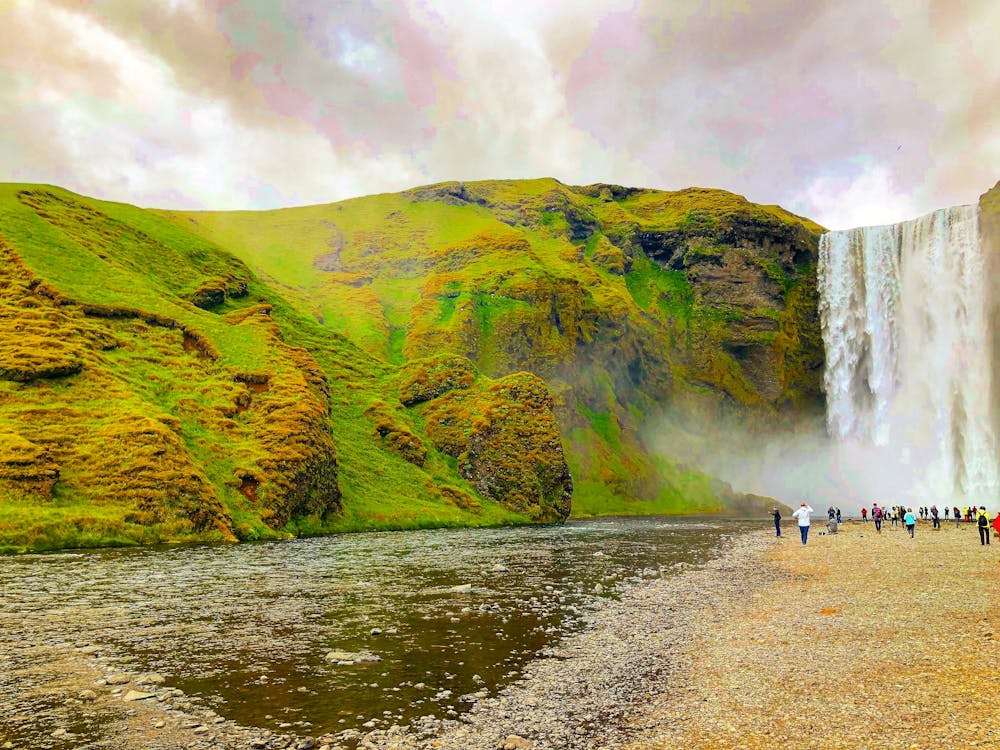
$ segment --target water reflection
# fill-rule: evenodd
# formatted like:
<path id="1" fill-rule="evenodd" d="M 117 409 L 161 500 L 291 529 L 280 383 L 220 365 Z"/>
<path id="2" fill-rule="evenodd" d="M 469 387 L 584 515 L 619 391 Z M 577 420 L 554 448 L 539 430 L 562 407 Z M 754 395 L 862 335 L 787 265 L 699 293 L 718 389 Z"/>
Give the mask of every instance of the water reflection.
<path id="1" fill-rule="evenodd" d="M 428 714 L 448 716 L 469 707 L 480 690 L 492 691 L 516 678 L 527 661 L 576 627 L 600 596 L 615 596 L 624 586 L 708 559 L 740 525 L 728 522 L 693 523 L 650 519 L 614 519 L 538 528 L 416 531 L 349 535 L 278 543 L 74 553 L 21 557 L 0 561 L 0 580 L 5 612 L 0 642 L 89 642 L 105 644 L 121 668 L 162 673 L 168 683 L 200 698 L 220 713 L 245 725 L 275 728 L 284 723 L 313 734 L 369 724 L 380 726 Z M 323 658 L 332 649 L 373 652 L 382 658 L 377 664 L 336 665 Z M 448 591 L 471 583 L 468 594 Z"/>

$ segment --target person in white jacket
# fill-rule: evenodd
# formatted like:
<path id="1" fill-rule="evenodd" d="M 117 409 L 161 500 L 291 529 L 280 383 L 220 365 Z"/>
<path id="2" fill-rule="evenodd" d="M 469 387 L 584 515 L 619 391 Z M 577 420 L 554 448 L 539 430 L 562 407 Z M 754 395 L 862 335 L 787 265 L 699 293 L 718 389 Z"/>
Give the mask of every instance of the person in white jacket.
<path id="1" fill-rule="evenodd" d="M 806 502 L 802 502 L 797 510 L 791 515 L 797 519 L 801 537 L 802 544 L 806 545 L 811 522 L 811 515 L 814 511 Z"/>

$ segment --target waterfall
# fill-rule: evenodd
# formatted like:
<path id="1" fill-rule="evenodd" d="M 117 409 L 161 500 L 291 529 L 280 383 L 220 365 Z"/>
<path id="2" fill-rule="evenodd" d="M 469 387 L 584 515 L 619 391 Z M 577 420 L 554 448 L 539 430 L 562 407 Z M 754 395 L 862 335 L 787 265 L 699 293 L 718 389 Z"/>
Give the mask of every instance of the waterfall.
<path id="1" fill-rule="evenodd" d="M 820 240 L 818 273 L 822 332 L 826 353 L 827 430 L 842 448 L 839 481 L 854 492 L 856 501 L 937 505 L 992 500 L 998 489 L 997 453 L 991 408 L 992 344 L 988 318 L 989 288 L 984 250 L 980 238 L 977 205 L 946 209 L 900 224 L 826 233 Z"/>

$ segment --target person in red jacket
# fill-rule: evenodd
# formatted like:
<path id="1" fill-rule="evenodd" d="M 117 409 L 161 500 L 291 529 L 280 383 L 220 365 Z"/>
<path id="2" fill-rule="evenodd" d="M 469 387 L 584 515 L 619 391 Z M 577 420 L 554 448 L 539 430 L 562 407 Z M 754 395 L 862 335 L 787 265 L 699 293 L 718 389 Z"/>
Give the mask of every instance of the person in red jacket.
<path id="1" fill-rule="evenodd" d="M 868 513 L 867 508 L 862 508 L 861 511 L 862 518 L 863 522 L 867 522 L 868 519 L 867 516 Z"/>

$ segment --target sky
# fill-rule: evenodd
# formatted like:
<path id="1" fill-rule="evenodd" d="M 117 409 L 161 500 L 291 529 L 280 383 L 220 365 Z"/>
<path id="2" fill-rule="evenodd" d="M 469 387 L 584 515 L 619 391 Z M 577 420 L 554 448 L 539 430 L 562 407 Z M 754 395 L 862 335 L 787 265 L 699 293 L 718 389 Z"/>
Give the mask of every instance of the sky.
<path id="1" fill-rule="evenodd" d="M 701 186 L 727 189 L 762 203 L 776 203 L 833 229 L 896 222 L 948 205 L 973 202 L 1000 178 L 1000 4 L 992 0 L 918 2 L 774 0 L 640 1 L 294 0 L 261 3 L 248 0 L 0 0 L 0 181 L 54 183 L 88 195 L 149 206 L 198 209 L 257 209 L 326 202 L 448 180 L 554 177 L 568 184 L 610 183 L 667 189 Z"/>

